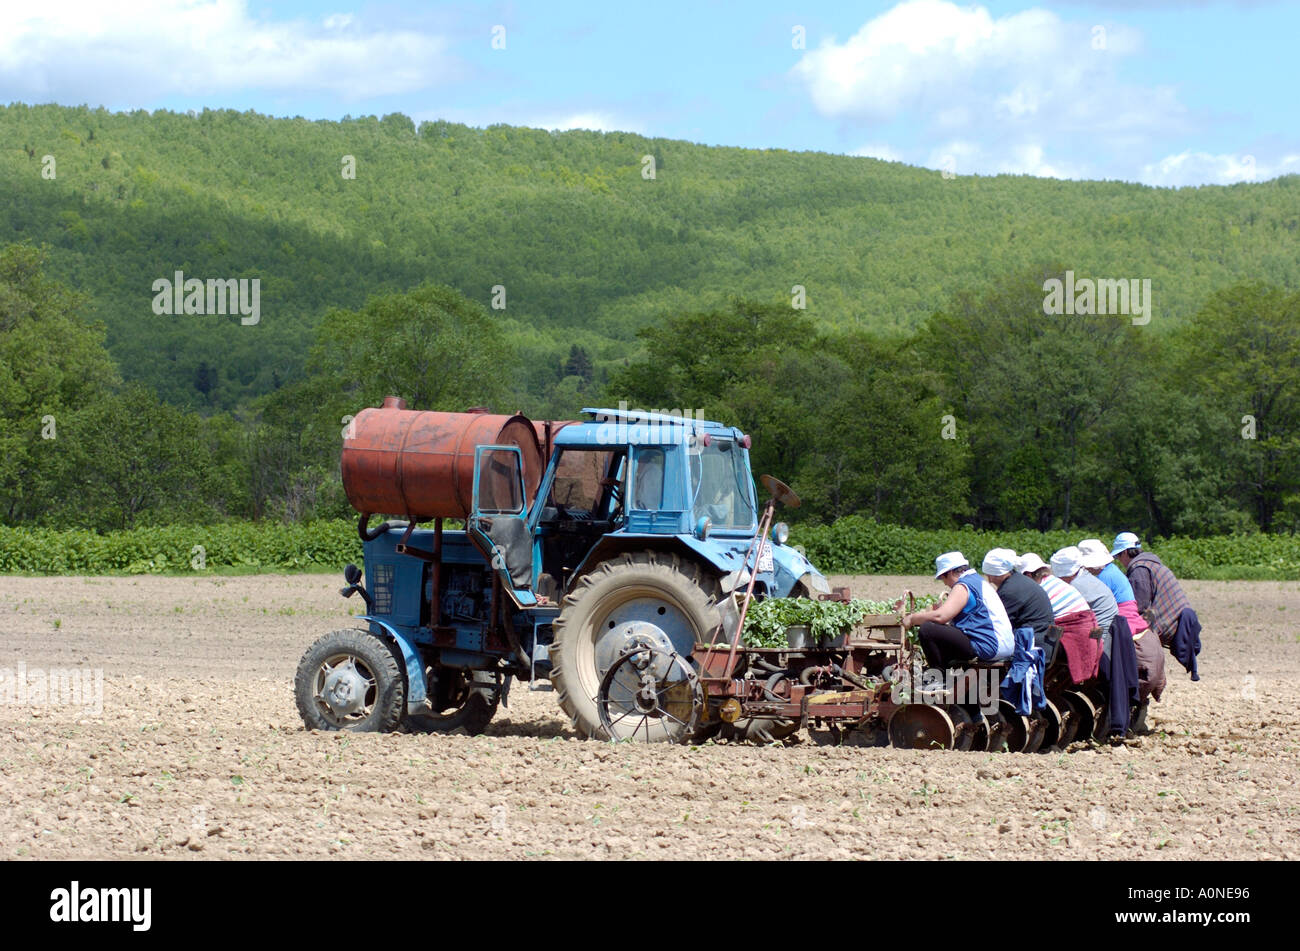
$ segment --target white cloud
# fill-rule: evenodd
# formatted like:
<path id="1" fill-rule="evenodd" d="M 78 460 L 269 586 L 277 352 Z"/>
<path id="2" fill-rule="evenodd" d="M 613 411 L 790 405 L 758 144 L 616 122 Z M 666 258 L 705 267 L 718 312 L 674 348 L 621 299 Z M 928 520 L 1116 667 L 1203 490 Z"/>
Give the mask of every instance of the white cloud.
<path id="1" fill-rule="evenodd" d="M 885 119 L 929 102 L 943 103 L 960 97 L 961 86 L 988 74 L 1024 76 L 1022 95 L 1032 95 L 1034 85 L 1051 86 L 1069 52 L 1070 32 L 1054 13 L 1033 9 L 995 20 L 985 7 L 960 7 L 945 0 L 906 0 L 867 23 L 844 44 L 830 40 L 806 54 L 793 70 L 807 85 L 816 109 L 829 116 Z"/>
<path id="2" fill-rule="evenodd" d="M 644 131 L 640 124 L 633 121 L 619 119 L 608 113 L 591 111 L 577 113 L 562 117 L 551 117 L 536 119 L 523 123 L 532 127 L 560 131 L 580 129 L 603 132 L 621 131 L 640 134 Z"/>
<path id="3" fill-rule="evenodd" d="M 1008 172 L 1077 178 L 1116 154 L 1133 155 L 1170 134 L 1189 132 L 1189 116 L 1171 86 L 1136 86 L 1119 79 L 1122 63 L 1142 52 L 1142 35 L 1121 25 L 1066 21 L 1052 11 L 1035 8 L 996 17 L 984 6 L 960 6 L 947 0 L 904 0 L 869 21 L 844 42 L 831 37 L 803 56 L 790 75 L 805 87 L 814 110 L 851 128 L 857 123 L 891 124 L 891 139 L 904 135 L 923 147 L 946 141 L 966 142 L 965 155 L 940 145 L 935 151 L 955 156 L 966 172 Z M 1048 153 L 1083 157 L 1067 164 Z"/>
<path id="4" fill-rule="evenodd" d="M 980 147 L 974 143 L 962 140 L 952 140 L 933 149 L 925 163 L 926 167 L 952 172 L 958 174 L 971 174 L 975 172 L 977 161 L 982 159 Z"/>
<path id="5" fill-rule="evenodd" d="M 1191 150 L 1167 156 L 1157 162 L 1143 166 L 1141 181 L 1152 185 L 1177 187 L 1205 184 L 1228 184 L 1263 181 L 1283 175 L 1300 173 L 1300 154 L 1287 155 L 1274 162 L 1260 162 L 1251 154 L 1214 154 Z"/>
<path id="6" fill-rule="evenodd" d="M 442 37 L 405 30 L 363 30 L 350 14 L 333 14 L 318 23 L 304 21 L 272 21 L 250 14 L 246 0 L 138 0 L 109 4 L 91 0 L 73 0 L 56 4 L 7 4 L 0 8 L 0 99 L 75 101 L 111 104 L 169 95 L 205 95 L 255 88 L 282 93 L 325 93 L 350 101 L 423 89 L 447 78 L 456 69 Z"/>
<path id="7" fill-rule="evenodd" d="M 1080 179 L 1089 177 L 1090 171 L 1087 167 L 1058 159 L 1049 160 L 1043 145 L 1037 142 L 1003 143 L 993 150 L 971 141 L 953 140 L 934 148 L 925 162 L 926 167 L 952 172 L 958 175 L 977 174 L 1010 174 L 1063 179 Z"/>
<path id="8" fill-rule="evenodd" d="M 903 161 L 902 153 L 885 144 L 867 144 L 851 152 L 852 156 L 869 157 L 891 162 L 899 162 Z"/>
<path id="9" fill-rule="evenodd" d="M 1049 162 L 1041 145 L 1034 143 L 1024 143 L 1012 147 L 1007 155 L 999 161 L 997 170 L 1001 173 L 1030 175 L 1040 177 L 1064 179 L 1074 179 L 1086 177 L 1086 171 L 1078 166 L 1062 163 L 1058 161 Z"/>

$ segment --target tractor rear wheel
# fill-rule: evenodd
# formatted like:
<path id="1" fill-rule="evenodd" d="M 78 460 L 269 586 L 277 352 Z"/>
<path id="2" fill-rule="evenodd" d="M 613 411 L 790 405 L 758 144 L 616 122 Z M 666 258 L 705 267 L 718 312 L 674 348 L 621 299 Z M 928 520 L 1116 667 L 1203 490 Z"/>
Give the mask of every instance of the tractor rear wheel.
<path id="1" fill-rule="evenodd" d="M 389 643 L 364 629 L 345 629 L 332 632 L 318 639 L 302 657 L 295 676 L 295 696 L 298 708 L 307 728 L 326 731 L 389 732 L 397 729 L 405 710 L 406 680 Z"/>
<path id="2" fill-rule="evenodd" d="M 565 598 L 554 628 L 551 678 L 561 707 L 581 736 L 598 739 L 630 739 L 633 726 L 639 727 L 645 740 L 667 742 L 685 739 L 667 716 L 652 725 L 632 717 L 615 727 L 613 738 L 601 722 L 599 694 L 604 676 L 632 645 L 640 644 L 669 656 L 675 654 L 689 666 L 695 643 L 709 640 L 720 619 L 715 603 L 716 582 L 695 564 L 670 553 L 645 551 L 624 554 L 600 564 L 579 579 Z"/>
<path id="3" fill-rule="evenodd" d="M 403 720 L 408 729 L 415 732 L 451 734 L 459 731 L 471 736 L 482 734 L 498 709 L 499 699 L 495 675 L 487 671 L 461 671 L 443 668 L 434 682 L 431 700 L 436 713 L 409 715 Z"/>

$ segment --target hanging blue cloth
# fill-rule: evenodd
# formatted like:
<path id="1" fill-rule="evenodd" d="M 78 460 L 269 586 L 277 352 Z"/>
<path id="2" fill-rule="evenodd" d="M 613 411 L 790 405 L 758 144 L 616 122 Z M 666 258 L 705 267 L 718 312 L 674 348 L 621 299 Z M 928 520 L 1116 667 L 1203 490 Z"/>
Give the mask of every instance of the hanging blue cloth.
<path id="1" fill-rule="evenodd" d="M 1200 632 L 1202 628 L 1195 611 L 1189 607 L 1183 609 L 1178 617 L 1176 630 L 1168 645 L 1171 652 L 1175 658 L 1190 674 L 1193 681 L 1200 681 L 1197 658 L 1201 650 Z"/>
<path id="2" fill-rule="evenodd" d="M 1035 646 L 1035 632 L 1031 626 L 1019 627 L 1013 632 L 1015 646 L 1011 666 L 1000 684 L 1001 696 L 1013 705 L 1019 715 L 1030 715 L 1034 710 L 1043 708 L 1047 702 L 1042 685 L 1046 666 L 1043 648 Z"/>
<path id="3" fill-rule="evenodd" d="M 1108 734 L 1124 737 L 1129 729 L 1131 707 L 1137 703 L 1139 698 L 1139 684 L 1138 661 L 1130 626 L 1124 616 L 1117 616 L 1111 626 L 1111 649 L 1109 655 L 1104 655 L 1101 668 L 1106 687 L 1108 708 Z"/>

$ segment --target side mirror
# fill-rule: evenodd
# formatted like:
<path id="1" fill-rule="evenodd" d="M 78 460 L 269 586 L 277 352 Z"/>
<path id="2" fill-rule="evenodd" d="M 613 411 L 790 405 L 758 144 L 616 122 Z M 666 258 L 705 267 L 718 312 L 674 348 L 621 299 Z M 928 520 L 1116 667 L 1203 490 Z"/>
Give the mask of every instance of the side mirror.
<path id="1" fill-rule="evenodd" d="M 362 571 L 354 564 L 348 564 L 344 570 L 345 578 L 349 585 L 354 585 L 359 583 L 362 577 Z"/>

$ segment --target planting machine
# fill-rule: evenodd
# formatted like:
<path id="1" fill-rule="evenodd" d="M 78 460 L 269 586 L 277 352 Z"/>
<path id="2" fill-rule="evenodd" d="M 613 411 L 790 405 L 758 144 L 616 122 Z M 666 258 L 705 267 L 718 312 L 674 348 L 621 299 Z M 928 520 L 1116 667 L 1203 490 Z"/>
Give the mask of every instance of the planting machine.
<path id="1" fill-rule="evenodd" d="M 341 477 L 364 543 L 364 572 L 349 564 L 342 595 L 365 600 L 355 627 L 328 633 L 306 650 L 294 678 L 297 705 L 307 727 L 321 730 L 482 732 L 516 680 L 534 689 L 552 688 L 575 729 L 588 738 L 692 743 L 715 737 L 772 742 L 809 728 L 816 738 L 916 747 L 1033 750 L 1104 721 L 1094 705 L 1023 717 L 1006 705 L 984 712 L 943 686 L 900 695 L 889 675 L 915 659 L 898 615 L 869 616 L 840 638 L 785 648 L 751 648 L 741 641 L 744 617 L 752 600 L 773 597 L 843 598 L 787 539 L 787 526 L 773 522 L 776 506 L 800 504 L 792 490 L 769 475 L 761 479 L 767 500 L 759 501 L 749 467 L 749 436 L 722 424 L 672 416 L 589 409 L 587 421 L 531 421 L 522 416 L 411 411 L 394 397 L 357 415 L 343 444 Z M 382 513 L 401 518 L 370 525 Z"/>

